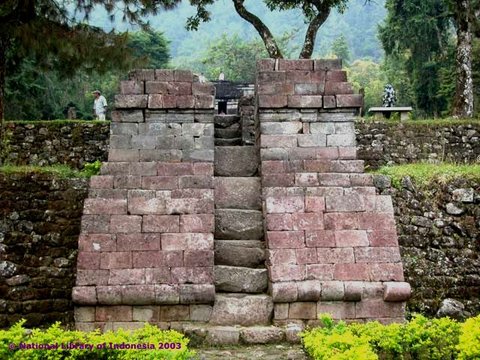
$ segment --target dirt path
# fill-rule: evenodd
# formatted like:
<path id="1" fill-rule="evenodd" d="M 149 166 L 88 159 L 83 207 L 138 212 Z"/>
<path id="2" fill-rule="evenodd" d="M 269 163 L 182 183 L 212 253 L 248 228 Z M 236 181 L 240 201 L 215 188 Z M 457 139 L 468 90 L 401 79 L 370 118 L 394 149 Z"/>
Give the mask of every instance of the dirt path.
<path id="1" fill-rule="evenodd" d="M 201 349 L 195 349 L 199 360 L 253 360 L 257 359 L 266 360 L 306 360 L 308 359 L 304 353 L 300 345 L 295 345 L 284 344 L 280 345 L 266 345 L 229 347 Z"/>

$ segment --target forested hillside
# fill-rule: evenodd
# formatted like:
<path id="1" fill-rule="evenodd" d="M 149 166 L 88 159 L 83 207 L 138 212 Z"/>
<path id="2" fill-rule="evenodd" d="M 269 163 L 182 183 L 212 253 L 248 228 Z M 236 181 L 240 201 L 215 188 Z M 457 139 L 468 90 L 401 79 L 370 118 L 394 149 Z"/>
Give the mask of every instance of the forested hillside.
<path id="1" fill-rule="evenodd" d="M 213 19 L 208 23 L 201 25 L 198 31 L 190 32 L 185 29 L 187 18 L 195 13 L 195 9 L 184 2 L 175 10 L 161 13 L 149 19 L 152 26 L 155 30 L 164 32 L 167 39 L 171 41 L 170 49 L 172 58 L 183 57 L 200 58 L 203 51 L 223 34 L 230 35 L 238 34 L 242 39 L 249 40 L 259 37 L 253 27 L 238 16 L 230 0 L 222 0 L 209 7 Z M 339 14 L 336 10 L 322 27 L 317 38 L 316 55 L 324 55 L 328 53 L 333 41 L 343 34 L 347 39 L 353 59 L 368 57 L 378 61 L 384 54 L 377 36 L 377 25 L 386 17 L 385 0 L 376 0 L 368 3 L 364 0 L 351 0 L 347 9 L 344 14 Z M 306 26 L 299 11 L 275 12 L 270 12 L 262 1 L 246 0 L 246 7 L 261 17 L 277 37 L 286 32 L 295 31 L 299 36 L 289 45 L 294 46 L 302 43 Z M 113 25 L 119 30 L 128 30 L 128 26 L 122 23 L 120 18 L 116 18 L 113 24 L 109 20 L 104 11 L 98 10 L 92 14 L 92 23 L 105 29 L 111 29 Z"/>

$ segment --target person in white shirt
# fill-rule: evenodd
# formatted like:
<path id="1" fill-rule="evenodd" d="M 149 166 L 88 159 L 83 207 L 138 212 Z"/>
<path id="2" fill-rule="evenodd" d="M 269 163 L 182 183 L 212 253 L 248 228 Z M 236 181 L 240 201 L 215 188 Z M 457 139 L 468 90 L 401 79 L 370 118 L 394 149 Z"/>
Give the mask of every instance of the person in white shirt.
<path id="1" fill-rule="evenodd" d="M 107 102 L 104 96 L 102 96 L 99 90 L 95 90 L 93 93 L 95 97 L 93 109 L 95 115 L 97 120 L 105 121 L 105 116 L 107 108 Z"/>

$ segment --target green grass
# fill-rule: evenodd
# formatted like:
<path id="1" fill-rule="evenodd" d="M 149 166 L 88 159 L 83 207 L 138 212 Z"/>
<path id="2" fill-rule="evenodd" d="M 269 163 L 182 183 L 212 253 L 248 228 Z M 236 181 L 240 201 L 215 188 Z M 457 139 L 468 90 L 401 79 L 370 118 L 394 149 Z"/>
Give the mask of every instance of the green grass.
<path id="1" fill-rule="evenodd" d="M 433 182 L 444 184 L 454 179 L 460 178 L 476 180 L 480 180 L 480 165 L 460 165 L 448 163 L 436 164 L 417 163 L 413 164 L 410 164 L 394 166 L 385 166 L 373 172 L 375 174 L 381 174 L 389 176 L 392 178 L 392 183 L 395 187 L 399 186 L 403 177 L 409 176 L 414 180 L 416 184 L 421 186 L 430 184 Z"/>
<path id="2" fill-rule="evenodd" d="M 480 118 L 464 119 L 447 118 L 439 119 L 423 119 L 402 121 L 398 120 L 386 119 L 376 119 L 373 117 L 365 117 L 358 120 L 357 121 L 361 123 L 369 123 L 378 122 L 387 124 L 392 125 L 404 124 L 408 126 L 426 126 L 430 127 L 447 126 L 467 125 L 472 124 L 480 124 Z"/>
<path id="3" fill-rule="evenodd" d="M 64 179 L 75 178 L 88 178 L 95 174 L 88 170 L 80 170 L 73 169 L 65 165 L 43 166 L 37 166 L 29 165 L 23 166 L 5 165 L 0 167 L 0 172 L 7 175 L 14 174 L 23 174 L 25 175 L 34 173 L 41 174 L 50 174 L 58 178 Z"/>
<path id="4" fill-rule="evenodd" d="M 106 125 L 110 123 L 110 121 L 87 120 L 65 120 L 60 119 L 56 120 L 36 120 L 32 121 L 26 120 L 22 120 L 6 121 L 6 124 L 29 125 L 29 124 L 33 125 L 56 126 L 62 126 L 76 124 L 87 124 L 102 125 Z"/>

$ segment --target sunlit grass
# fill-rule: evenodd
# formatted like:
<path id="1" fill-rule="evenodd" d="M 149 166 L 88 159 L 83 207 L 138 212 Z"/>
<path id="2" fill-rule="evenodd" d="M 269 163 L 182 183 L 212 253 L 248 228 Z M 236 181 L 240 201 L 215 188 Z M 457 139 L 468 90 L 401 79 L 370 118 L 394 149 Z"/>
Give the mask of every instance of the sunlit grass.
<path id="1" fill-rule="evenodd" d="M 10 124 L 23 125 L 33 125 L 56 126 L 62 126 L 74 124 L 87 124 L 102 125 L 106 125 L 110 124 L 110 121 L 86 120 L 73 120 L 59 119 L 57 120 L 18 120 L 6 121 L 6 125 Z"/>
<path id="2" fill-rule="evenodd" d="M 0 172 L 7 175 L 14 174 L 21 174 L 25 175 L 30 174 L 49 174 L 61 179 L 74 178 L 88 178 L 93 175 L 90 171 L 73 169 L 65 165 L 43 166 L 38 166 L 28 165 L 22 166 L 8 165 L 0 166 Z"/>
<path id="3" fill-rule="evenodd" d="M 449 163 L 434 164 L 420 163 L 413 164 L 410 164 L 394 166 L 385 166 L 373 172 L 373 173 L 386 175 L 391 177 L 393 185 L 397 187 L 400 185 L 402 178 L 409 176 L 414 180 L 417 185 L 427 185 L 433 182 L 444 184 L 454 179 L 460 178 L 478 180 L 480 181 L 480 164 L 470 165 L 461 165 Z"/>

